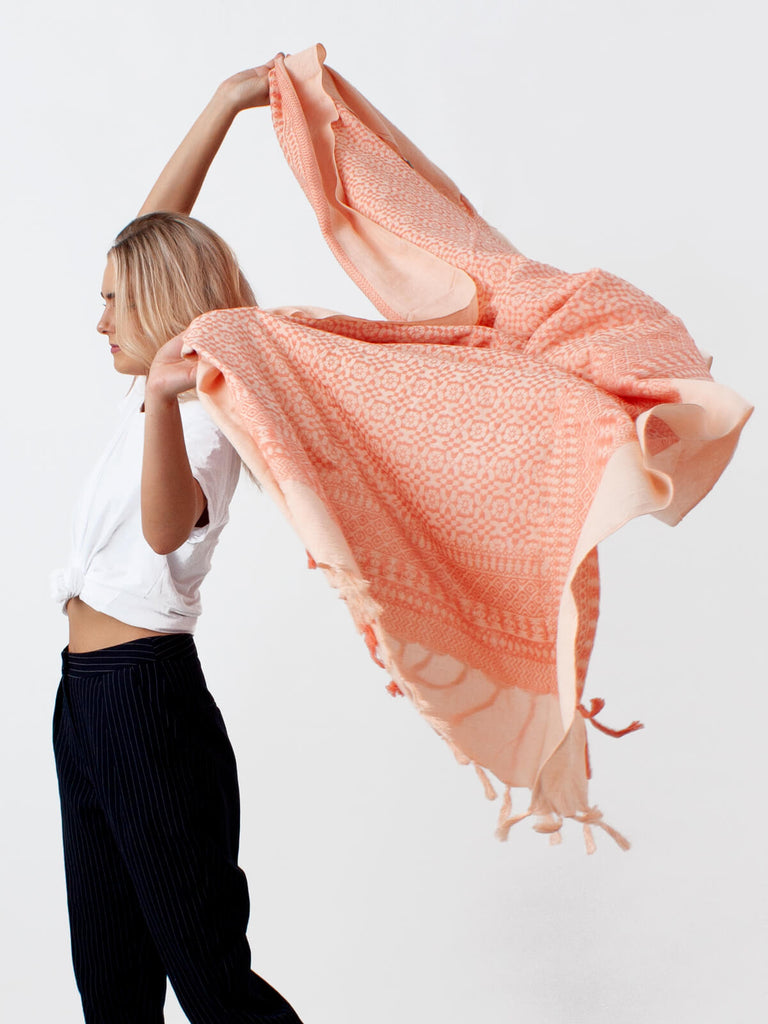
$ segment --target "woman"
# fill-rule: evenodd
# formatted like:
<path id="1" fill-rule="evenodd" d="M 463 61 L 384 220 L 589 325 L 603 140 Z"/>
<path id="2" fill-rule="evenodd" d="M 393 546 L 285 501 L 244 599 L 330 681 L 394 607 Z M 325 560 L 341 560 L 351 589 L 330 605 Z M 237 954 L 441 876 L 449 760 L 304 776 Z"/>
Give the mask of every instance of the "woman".
<path id="1" fill-rule="evenodd" d="M 195 364 L 181 357 L 181 343 L 173 340 L 198 313 L 256 303 L 231 251 L 212 231 L 188 217 L 208 168 L 235 115 L 242 109 L 269 104 L 268 64 L 224 81 L 167 166 L 135 220 L 120 234 L 109 253 L 102 286 L 105 309 L 96 329 L 108 339 L 116 371 L 136 378 L 124 402 L 118 428 L 84 490 L 75 516 L 71 564 L 55 577 L 56 593 L 70 621 L 54 718 L 54 745 L 61 798 L 65 860 L 74 967 L 87 1022 L 150 1024 L 162 1020 L 167 976 L 191 1022 L 297 1022 L 297 1015 L 283 997 L 250 970 L 250 952 L 245 934 L 249 910 L 247 884 L 237 864 L 239 805 L 235 759 L 219 712 L 206 687 L 192 636 L 199 611 L 199 590 L 223 525 L 241 464 L 235 452 L 194 398 Z"/>

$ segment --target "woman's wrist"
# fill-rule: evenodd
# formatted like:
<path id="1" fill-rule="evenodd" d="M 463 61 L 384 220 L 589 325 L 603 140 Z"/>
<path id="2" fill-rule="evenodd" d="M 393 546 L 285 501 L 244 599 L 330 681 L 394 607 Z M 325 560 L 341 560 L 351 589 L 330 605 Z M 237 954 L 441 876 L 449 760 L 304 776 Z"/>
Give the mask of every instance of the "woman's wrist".
<path id="1" fill-rule="evenodd" d="M 145 408 L 160 409 L 172 407 L 177 404 L 177 399 L 180 392 L 169 389 L 168 383 L 164 383 L 158 379 L 154 379 L 150 370 L 147 376 L 145 388 Z"/>
<path id="2" fill-rule="evenodd" d="M 208 105 L 212 112 L 222 118 L 229 118 L 230 123 L 243 108 L 238 92 L 229 79 L 221 83 L 216 89 Z"/>

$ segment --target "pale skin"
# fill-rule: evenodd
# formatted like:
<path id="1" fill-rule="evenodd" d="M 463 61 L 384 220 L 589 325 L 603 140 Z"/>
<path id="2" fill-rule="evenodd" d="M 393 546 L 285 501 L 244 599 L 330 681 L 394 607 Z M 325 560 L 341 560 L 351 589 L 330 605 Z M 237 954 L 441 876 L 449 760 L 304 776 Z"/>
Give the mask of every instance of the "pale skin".
<path id="1" fill-rule="evenodd" d="M 149 370 L 122 351 L 115 321 L 115 270 L 108 259 L 100 291 L 105 305 L 96 330 L 108 339 L 116 372 L 133 376 L 147 375 L 144 409 L 144 446 L 141 485 L 142 528 L 146 541 L 158 554 L 168 554 L 184 544 L 195 525 L 206 523 L 207 499 L 191 472 L 184 441 L 177 396 L 195 385 L 196 367 L 194 359 L 181 358 L 182 341 L 173 338 L 158 350 Z M 164 168 L 140 210 L 140 215 L 160 210 L 190 214 L 211 163 L 237 113 L 245 109 L 269 105 L 268 73 L 273 61 L 259 67 L 240 72 L 222 83 Z M 69 627 L 69 650 L 74 653 L 99 649 L 160 633 L 129 624 L 97 611 L 75 596 L 67 604 Z"/>

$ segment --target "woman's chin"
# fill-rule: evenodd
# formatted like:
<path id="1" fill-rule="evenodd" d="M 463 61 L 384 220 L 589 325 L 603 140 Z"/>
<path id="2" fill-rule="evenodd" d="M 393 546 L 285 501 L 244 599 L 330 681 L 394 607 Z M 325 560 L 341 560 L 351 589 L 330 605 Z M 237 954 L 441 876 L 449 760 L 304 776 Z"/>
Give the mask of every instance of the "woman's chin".
<path id="1" fill-rule="evenodd" d="M 128 355 L 116 346 L 112 346 L 110 350 L 113 357 L 113 364 L 116 371 L 123 374 L 135 376 L 146 374 L 146 368 L 140 363 Z"/>

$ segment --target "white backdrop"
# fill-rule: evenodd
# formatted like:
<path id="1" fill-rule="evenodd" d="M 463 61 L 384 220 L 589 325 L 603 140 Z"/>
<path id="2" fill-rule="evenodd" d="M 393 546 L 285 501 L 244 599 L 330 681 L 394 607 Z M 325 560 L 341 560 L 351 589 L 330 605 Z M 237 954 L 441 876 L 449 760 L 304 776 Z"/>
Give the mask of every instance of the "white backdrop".
<path id="1" fill-rule="evenodd" d="M 304 550 L 264 496 L 243 478 L 207 585 L 197 645 L 238 754 L 243 802 L 242 864 L 250 879 L 254 965 L 293 1002 L 306 1024 L 466 1024 L 626 1024 L 747 1022 L 766 1002 L 765 757 L 766 601 L 765 346 L 765 16 L 758 0 L 474 0 L 416 0 L 382 7 L 355 0 L 247 2 L 45 0 L 2 14 L 3 169 L 3 586 L 4 712 L 0 720 L 2 869 L 0 1014 L 5 1021 L 68 1024 L 82 1019 L 71 971 L 50 719 L 67 623 L 47 597 L 47 575 L 66 555 L 69 509 L 125 386 L 95 330 L 104 253 L 113 236 L 135 213 L 162 165 L 219 80 L 242 68 L 322 40 L 329 60 L 455 179 L 482 212 L 530 256 L 576 271 L 600 264 L 641 286 L 682 316 L 701 347 L 715 356 L 714 374 L 758 404 L 737 455 L 715 491 L 676 529 L 640 520 L 603 545 L 603 611 L 587 694 L 606 697 L 611 722 L 644 721 L 647 729 L 618 742 L 592 733 L 593 799 L 635 845 L 624 855 L 600 832 L 598 852 L 588 859 L 576 826 L 555 849 L 521 823 L 503 845 L 492 837 L 497 809 L 404 700 L 392 700 L 341 604 L 319 574 L 306 571 Z M 264 109 L 240 115 L 211 173 L 195 212 L 234 245 L 263 305 L 316 304 L 366 316 L 373 312 L 325 251 L 309 209 L 280 155 Z M 184 1020 L 169 994 L 167 1021 Z"/>

